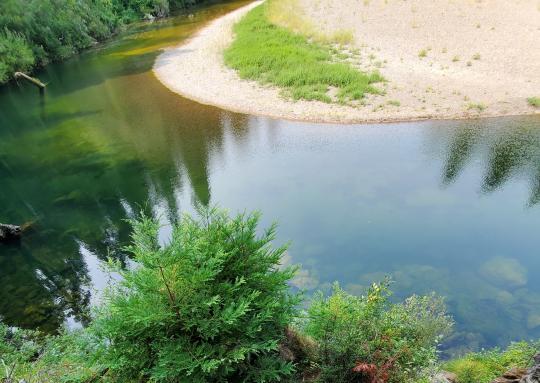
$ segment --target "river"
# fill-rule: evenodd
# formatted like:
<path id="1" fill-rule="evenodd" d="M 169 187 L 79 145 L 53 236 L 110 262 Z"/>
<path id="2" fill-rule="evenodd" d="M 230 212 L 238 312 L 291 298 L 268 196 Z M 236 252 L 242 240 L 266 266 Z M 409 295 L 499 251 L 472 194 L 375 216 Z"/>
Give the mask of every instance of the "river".
<path id="1" fill-rule="evenodd" d="M 247 2 L 243 1 L 208 6 L 167 20 L 133 26 L 113 40 L 66 62 L 50 65 L 37 74 L 48 86 L 44 98 L 28 84 L 14 84 L 0 89 L 0 223 L 32 223 L 19 244 L 0 245 L 0 318 L 10 324 L 52 332 L 63 326 L 85 325 L 91 307 L 110 278 L 100 267 L 107 256 L 130 262 L 122 247 L 129 243 L 130 227 L 125 220 L 146 209 L 162 221 L 165 228 L 196 205 L 219 205 L 233 212 L 261 210 L 264 225 L 279 222 L 278 243 L 292 242 L 285 261 L 303 266 L 293 285 L 310 293 L 319 289 L 328 290 L 335 280 L 356 294 L 369 284 L 391 274 L 395 299 L 434 291 L 445 296 L 456 323 L 456 333 L 444 345 L 453 351 L 505 344 L 513 340 L 540 337 L 540 116 L 353 126 L 299 123 L 232 113 L 192 102 L 168 91 L 150 71 L 156 57 L 164 47 L 177 44 L 212 19 Z"/>

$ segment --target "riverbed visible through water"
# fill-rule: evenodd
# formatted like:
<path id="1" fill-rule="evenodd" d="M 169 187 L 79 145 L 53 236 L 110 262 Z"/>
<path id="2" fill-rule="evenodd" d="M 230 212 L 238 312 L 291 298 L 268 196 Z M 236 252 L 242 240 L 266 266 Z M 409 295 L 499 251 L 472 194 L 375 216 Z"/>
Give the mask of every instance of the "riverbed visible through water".
<path id="1" fill-rule="evenodd" d="M 92 304 L 109 279 L 100 264 L 109 256 L 129 261 L 122 247 L 129 243 L 130 228 L 126 221 L 142 209 L 152 212 L 166 227 L 184 212 L 193 213 L 195 205 L 218 205 L 234 212 L 261 210 L 263 225 L 278 221 L 278 243 L 292 241 L 285 261 L 303 266 L 292 284 L 309 294 L 319 289 L 327 291 L 335 280 L 353 294 L 390 274 L 393 280 L 394 299 L 433 291 L 445 296 L 457 330 L 444 346 L 455 350 L 504 345 L 513 340 L 540 338 L 540 116 L 473 120 L 349 126 L 300 123 L 236 114 L 195 103 L 170 92 L 155 77 L 150 68 L 162 48 L 182 42 L 206 22 L 241 5 L 246 1 L 208 6 L 168 20 L 134 26 L 110 42 L 63 63 L 50 65 L 36 75 L 49 84 L 43 98 L 28 84 L 13 84 L 0 90 L 0 223 L 31 223 L 20 244 L 0 245 L 0 318 L 8 324 L 53 331 L 64 325 L 85 325 Z"/>

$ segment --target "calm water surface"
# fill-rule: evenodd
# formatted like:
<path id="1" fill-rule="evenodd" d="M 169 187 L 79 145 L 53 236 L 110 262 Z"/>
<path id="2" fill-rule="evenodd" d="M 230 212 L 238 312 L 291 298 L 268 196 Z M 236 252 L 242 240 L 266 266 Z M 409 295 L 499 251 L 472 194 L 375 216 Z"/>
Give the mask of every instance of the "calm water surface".
<path id="1" fill-rule="evenodd" d="M 276 220 L 280 223 L 279 241 L 293 240 L 286 261 L 304 266 L 293 284 L 308 291 L 327 288 L 336 280 L 353 293 L 388 274 L 395 279 L 396 298 L 435 291 L 446 296 L 458 330 L 445 346 L 453 350 L 505 344 L 514 339 L 540 337 L 540 117 L 505 118 L 469 121 L 343 126 L 296 123 L 235 114 L 191 102 L 169 92 L 153 75 L 150 68 L 160 49 L 185 39 L 205 22 L 246 2 L 236 2 L 199 9 L 192 18 L 182 17 L 131 29 L 114 41 L 66 63 L 48 66 L 39 76 L 50 85 L 42 100 L 35 89 L 23 84 L 0 89 L 0 222 L 33 224 L 19 245 L 0 246 L 0 318 L 10 324 L 53 331 L 63 324 L 84 324 L 95 293 L 109 282 L 99 265 L 108 255 L 126 259 L 121 249 L 129 240 L 129 230 L 124 220 L 145 207 L 167 224 L 184 212 L 192 212 L 194 204 L 218 204 L 233 211 L 262 210 L 264 225 Z"/>

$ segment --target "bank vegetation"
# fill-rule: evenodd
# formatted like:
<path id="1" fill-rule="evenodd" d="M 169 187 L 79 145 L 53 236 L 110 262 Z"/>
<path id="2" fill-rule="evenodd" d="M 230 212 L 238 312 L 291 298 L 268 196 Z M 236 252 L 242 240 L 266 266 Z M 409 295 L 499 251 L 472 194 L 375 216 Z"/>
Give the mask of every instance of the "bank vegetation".
<path id="1" fill-rule="evenodd" d="M 172 9 L 195 5 L 203 0 L 115 0 L 105 1 L 83 0 L 1 0 L 0 5 L 0 84 L 10 81 L 16 72 L 28 72 L 52 62 L 65 59 L 110 37 L 124 25 L 140 19 L 167 16 Z"/>
<path id="2" fill-rule="evenodd" d="M 390 280 L 374 283 L 360 296 L 351 295 L 335 284 L 332 293 L 318 293 L 306 304 L 301 292 L 291 290 L 289 283 L 298 267 L 282 263 L 287 246 L 274 246 L 276 226 L 263 230 L 258 227 L 259 214 L 244 214 L 233 217 L 217 209 L 204 209 L 197 217 L 185 216 L 173 229 L 168 243 L 158 242 L 159 223 L 143 215 L 133 222 L 132 244 L 128 249 L 137 265 L 126 268 L 113 260 L 109 262 L 110 270 L 121 275 L 105 292 L 89 326 L 80 330 L 64 330 L 60 335 L 52 335 L 0 325 L 0 381 L 5 382 L 268 382 L 312 382 L 419 383 L 430 382 L 443 367 L 456 373 L 459 383 L 486 383 L 510 367 L 527 367 L 539 344 L 523 342 L 513 344 L 505 351 L 494 350 L 465 356 L 442 365 L 438 358 L 437 346 L 451 330 L 453 319 L 446 313 L 443 299 L 435 295 L 413 296 L 401 302 L 391 302 Z"/>

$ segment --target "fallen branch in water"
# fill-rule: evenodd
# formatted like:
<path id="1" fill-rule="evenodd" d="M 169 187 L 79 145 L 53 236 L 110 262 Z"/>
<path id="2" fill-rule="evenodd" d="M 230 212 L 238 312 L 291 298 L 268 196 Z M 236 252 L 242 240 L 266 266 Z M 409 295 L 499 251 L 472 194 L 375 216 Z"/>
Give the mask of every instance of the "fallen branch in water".
<path id="1" fill-rule="evenodd" d="M 40 88 L 40 92 L 41 91 L 45 90 L 46 84 L 42 83 L 40 80 L 27 75 L 25 73 L 21 72 L 15 72 L 14 77 L 17 79 L 22 78 L 30 82 Z"/>

